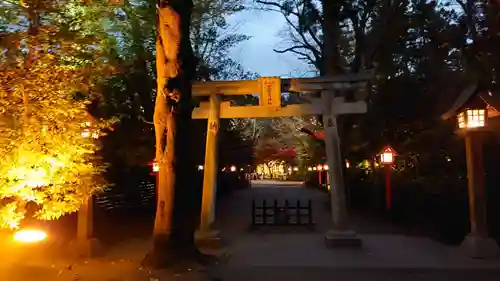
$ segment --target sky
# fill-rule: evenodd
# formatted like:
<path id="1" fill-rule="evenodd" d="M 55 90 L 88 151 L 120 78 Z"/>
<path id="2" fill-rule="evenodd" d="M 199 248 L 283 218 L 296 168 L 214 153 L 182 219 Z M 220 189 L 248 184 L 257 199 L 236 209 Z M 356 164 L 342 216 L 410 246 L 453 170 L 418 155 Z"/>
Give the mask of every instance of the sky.
<path id="1" fill-rule="evenodd" d="M 308 70 L 310 67 L 305 63 L 301 61 L 293 54 L 289 53 L 283 54 L 279 54 L 273 51 L 273 48 L 283 47 L 283 38 L 279 33 L 286 28 L 286 23 L 282 15 L 276 12 L 258 11 L 249 9 L 231 16 L 228 20 L 235 32 L 246 35 L 251 36 L 249 40 L 240 44 L 232 50 L 232 58 L 239 62 L 246 69 L 257 73 L 262 76 L 300 77 L 313 75 Z"/>

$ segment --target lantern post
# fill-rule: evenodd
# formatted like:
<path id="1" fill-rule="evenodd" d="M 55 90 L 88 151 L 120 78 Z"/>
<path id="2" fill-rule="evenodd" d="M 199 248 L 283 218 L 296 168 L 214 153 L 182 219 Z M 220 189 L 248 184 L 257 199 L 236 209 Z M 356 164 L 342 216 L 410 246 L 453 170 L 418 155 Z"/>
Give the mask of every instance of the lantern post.
<path id="1" fill-rule="evenodd" d="M 156 189 L 157 188 L 159 183 L 159 179 L 158 174 L 160 168 L 159 164 L 156 160 L 156 159 L 148 163 L 149 166 L 151 166 L 151 171 L 150 175 L 154 176 L 155 178 Z"/>
<path id="2" fill-rule="evenodd" d="M 488 115 L 487 104 L 478 98 L 477 102 L 465 106 L 464 109 L 458 112 L 457 117 L 459 132 L 465 136 L 465 143 L 467 170 L 469 211 L 470 223 L 470 232 L 465 238 L 461 246 L 471 258 L 485 258 L 497 256 L 499 253 L 498 243 L 489 236 L 486 209 L 486 201 L 484 181 L 484 175 L 482 143 L 482 136 L 487 126 Z"/>
<path id="3" fill-rule="evenodd" d="M 91 192 L 86 199 L 81 205 L 77 213 L 77 242 L 78 254 L 83 257 L 91 257 L 99 254 L 100 248 L 99 241 L 94 237 L 93 220 L 94 212 L 93 195 Z M 89 115 L 88 117 L 88 121 L 84 122 L 83 126 L 83 130 L 80 137 L 98 139 L 100 136 L 99 132 L 95 130 L 93 118 Z"/>
<path id="4" fill-rule="evenodd" d="M 318 181 L 319 187 L 321 187 L 323 183 L 322 176 L 323 166 L 320 164 L 316 166 L 318 177 Z"/>
<path id="5" fill-rule="evenodd" d="M 386 210 L 389 212 L 391 209 L 392 201 L 391 178 L 391 172 L 392 166 L 394 162 L 394 157 L 398 154 L 389 146 L 385 148 L 384 149 L 380 155 L 381 159 L 381 163 L 385 166 L 385 202 Z"/>
<path id="6" fill-rule="evenodd" d="M 330 192 L 331 186 L 330 188 L 329 173 L 329 167 L 326 163 L 324 166 L 323 164 L 323 169 L 325 173 L 325 184 L 328 192 L 329 190 Z"/>

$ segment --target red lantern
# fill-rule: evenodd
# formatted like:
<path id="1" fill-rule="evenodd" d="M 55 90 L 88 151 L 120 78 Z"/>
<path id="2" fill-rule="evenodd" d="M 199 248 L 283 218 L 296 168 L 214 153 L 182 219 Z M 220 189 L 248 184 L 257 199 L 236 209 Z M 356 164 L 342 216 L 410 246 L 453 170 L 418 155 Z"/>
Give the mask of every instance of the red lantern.
<path id="1" fill-rule="evenodd" d="M 387 165 L 392 165 L 394 161 L 394 157 L 398 155 L 397 154 L 392 148 L 388 146 L 382 151 L 381 156 L 381 163 Z"/>
<path id="2" fill-rule="evenodd" d="M 391 190 L 391 167 L 394 162 L 394 157 L 398 155 L 397 154 L 394 149 L 393 149 L 389 146 L 387 146 L 382 152 L 380 158 L 381 156 L 381 161 L 386 167 L 386 210 L 389 211 L 391 210 L 392 201 Z"/>

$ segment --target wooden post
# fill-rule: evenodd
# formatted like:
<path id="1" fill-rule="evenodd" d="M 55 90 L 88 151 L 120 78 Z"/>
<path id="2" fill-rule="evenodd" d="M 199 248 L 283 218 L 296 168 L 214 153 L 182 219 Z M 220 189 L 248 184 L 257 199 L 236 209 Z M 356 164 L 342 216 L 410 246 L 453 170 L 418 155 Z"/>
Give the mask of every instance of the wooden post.
<path id="1" fill-rule="evenodd" d="M 217 187 L 218 161 L 218 133 L 220 126 L 220 98 L 214 94 L 210 96 L 210 114 L 208 119 L 204 167 L 203 190 L 201 214 L 200 227 L 200 232 L 209 232 L 212 224 L 215 218 L 215 206 Z"/>
<path id="2" fill-rule="evenodd" d="M 266 211 L 268 211 L 267 206 L 267 202 L 264 198 L 262 205 L 263 215 L 263 225 L 267 225 L 268 212 Z"/>
<path id="3" fill-rule="evenodd" d="M 300 200 L 298 199 L 296 203 L 296 208 L 295 210 L 297 219 L 296 217 L 296 223 L 297 225 L 301 225 L 302 223 L 301 211 L 300 206 Z"/>
<path id="4" fill-rule="evenodd" d="M 93 241 L 93 197 L 89 196 L 86 202 L 80 206 L 77 216 L 77 239 L 78 255 L 86 257 L 91 257 L 94 253 Z"/>
<path id="5" fill-rule="evenodd" d="M 311 228 L 314 224 L 313 217 L 312 211 L 313 213 L 312 206 L 312 200 L 310 199 L 309 198 L 307 208 L 308 212 L 307 210 L 308 216 L 308 223 Z M 301 213 L 298 214 L 301 215 Z"/>
<path id="6" fill-rule="evenodd" d="M 256 210 L 256 206 L 255 199 L 252 199 L 252 209 L 251 214 L 252 218 L 251 219 L 253 228 L 254 227 L 256 226 L 256 214 L 257 214 Z"/>
<path id="7" fill-rule="evenodd" d="M 391 184 L 391 165 L 387 164 L 385 166 L 386 173 L 385 182 L 385 187 L 386 191 L 385 195 L 386 201 L 386 211 L 389 212 L 391 211 L 392 203 Z"/>
<path id="8" fill-rule="evenodd" d="M 322 170 L 317 169 L 319 170 L 317 170 L 318 174 L 318 183 L 320 189 L 322 185 Z"/>
<path id="9" fill-rule="evenodd" d="M 498 245 L 495 240 L 489 238 L 486 211 L 486 203 L 484 183 L 484 178 L 483 161 L 481 132 L 470 131 L 466 133 L 465 139 L 467 167 L 468 187 L 469 210 L 470 222 L 470 232 L 462 243 L 462 246 L 470 257 L 475 258 L 485 258 L 498 256 L 500 252 Z"/>

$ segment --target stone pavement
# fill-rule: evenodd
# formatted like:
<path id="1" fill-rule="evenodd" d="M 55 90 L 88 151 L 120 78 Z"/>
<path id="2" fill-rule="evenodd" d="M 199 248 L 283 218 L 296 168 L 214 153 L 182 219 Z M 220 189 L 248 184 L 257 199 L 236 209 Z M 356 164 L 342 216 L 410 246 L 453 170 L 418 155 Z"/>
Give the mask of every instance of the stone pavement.
<path id="1" fill-rule="evenodd" d="M 323 267 L 346 268 L 358 267 L 365 268 L 435 268 L 458 269 L 495 268 L 500 269 L 500 260 L 475 260 L 465 257 L 458 248 L 445 246 L 428 238 L 414 237 L 407 237 L 400 235 L 377 235 L 373 234 L 361 235 L 364 245 L 359 249 L 329 249 L 325 246 L 322 235 L 318 234 L 265 234 L 261 235 L 248 235 L 242 238 L 232 246 L 230 252 L 231 258 L 227 264 L 232 267 L 254 266 L 299 267 Z"/>
<path id="2" fill-rule="evenodd" d="M 230 242 L 237 240 L 243 235 L 247 234 L 251 221 L 251 209 L 252 199 L 260 200 L 265 199 L 270 203 L 275 199 L 282 200 L 288 199 L 291 203 L 298 199 L 304 201 L 310 199 L 312 200 L 314 221 L 316 222 L 316 233 L 323 233 L 332 227 L 332 219 L 329 207 L 326 203 L 328 195 L 323 192 L 303 186 L 301 182 L 286 182 L 265 180 L 261 181 L 252 181 L 252 188 L 244 190 L 239 190 L 233 193 L 230 197 L 222 199 L 216 206 L 216 217 L 215 228 L 219 229 L 223 234 L 225 239 Z M 390 224 L 373 218 L 351 214 L 351 222 L 358 233 L 400 233 L 401 231 Z"/>
<path id="3" fill-rule="evenodd" d="M 359 249 L 326 249 L 323 237 L 324 231 L 331 227 L 331 220 L 329 212 L 323 205 L 326 194 L 295 184 L 291 185 L 268 181 L 255 183 L 252 189 L 237 192 L 227 200 L 218 205 L 218 226 L 226 236 L 230 244 L 226 249 L 229 259 L 216 269 L 215 275 L 220 279 L 233 281 L 268 280 L 285 280 L 289 281 L 310 280 L 344 280 L 348 281 L 367 280 L 423 280 L 427 281 L 448 279 L 453 280 L 500 280 L 500 260 L 473 260 L 468 258 L 456 247 L 449 247 L 424 237 L 414 237 L 406 236 L 397 228 L 389 224 L 369 218 L 357 216 L 351 218 L 353 226 L 363 240 L 363 247 Z M 318 224 L 316 231 L 307 233 L 252 233 L 248 231 L 252 198 L 269 199 L 313 199 L 315 219 Z"/>

